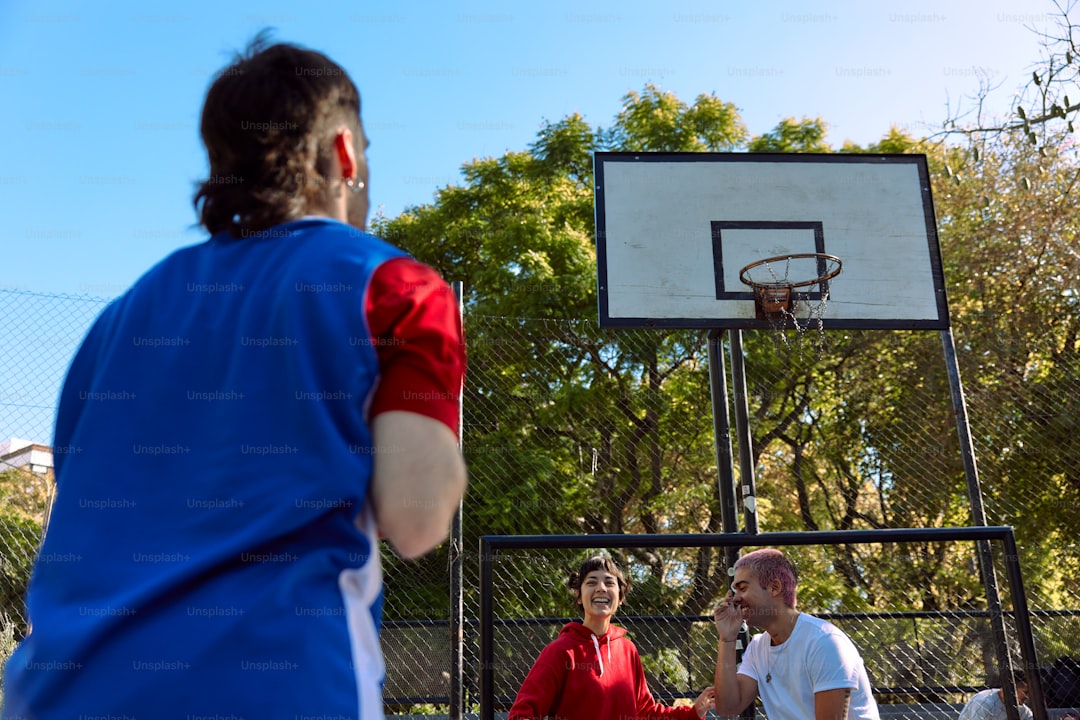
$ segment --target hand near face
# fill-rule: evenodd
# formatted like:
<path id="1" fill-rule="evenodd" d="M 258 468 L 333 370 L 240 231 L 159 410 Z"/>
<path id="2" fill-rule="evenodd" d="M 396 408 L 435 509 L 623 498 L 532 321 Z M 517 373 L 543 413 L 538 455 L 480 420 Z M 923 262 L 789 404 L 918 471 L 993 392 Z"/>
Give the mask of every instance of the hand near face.
<path id="1" fill-rule="evenodd" d="M 734 604 L 733 597 L 730 593 L 714 611 L 714 621 L 720 640 L 725 641 L 735 641 L 741 629 L 744 619 L 742 610 Z"/>

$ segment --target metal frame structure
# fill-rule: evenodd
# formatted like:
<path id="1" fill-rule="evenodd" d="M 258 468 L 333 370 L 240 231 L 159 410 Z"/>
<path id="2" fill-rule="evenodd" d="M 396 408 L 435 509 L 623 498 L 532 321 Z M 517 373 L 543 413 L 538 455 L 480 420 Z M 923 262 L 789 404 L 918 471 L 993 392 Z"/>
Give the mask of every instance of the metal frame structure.
<path id="1" fill-rule="evenodd" d="M 951 325 L 926 156 L 917 154 L 681 153 L 596 153 L 595 157 L 599 312 L 601 327 L 708 328 L 708 348 L 722 532 L 734 534 L 757 532 L 756 496 L 742 330 L 779 330 L 766 319 L 738 314 L 736 303 L 753 299 L 752 293 L 734 292 L 725 286 L 725 254 L 721 245 L 725 231 L 761 232 L 796 231 L 812 235 L 814 253 L 836 253 L 847 266 L 848 254 L 861 255 L 864 272 L 849 280 L 856 284 L 893 275 L 872 263 L 861 240 L 877 242 L 878 251 L 897 243 L 921 246 L 919 252 L 907 256 L 909 276 L 891 289 L 897 298 L 919 285 L 909 298 L 921 297 L 924 308 L 903 319 L 876 313 L 888 303 L 871 304 L 848 318 L 819 318 L 821 329 L 939 330 L 974 527 L 988 526 Z M 666 247 L 661 227 L 671 222 L 676 244 L 686 252 L 712 250 L 715 300 L 703 305 L 701 287 L 696 294 L 682 285 L 686 306 L 667 307 L 651 316 L 633 317 L 613 308 L 633 295 L 652 299 L 633 306 L 639 315 L 657 306 L 657 293 L 670 293 L 670 284 L 649 282 L 660 263 L 636 263 L 658 247 L 668 256 L 679 254 Z M 989 543 L 977 542 L 978 564 L 987 599 L 999 668 L 1009 678 L 1012 668 Z M 908 197 L 902 211 L 879 195 L 855 195 L 856 189 L 884 171 Z M 721 335 L 728 331 L 734 403 L 729 401 Z M 729 407 L 734 407 L 741 488 L 736 483 Z M 1004 687 L 1010 720 L 1014 720 L 1016 699 L 1011 682 Z M 788 208 L 785 198 L 768 195 L 780 189 L 792 196 L 811 198 Z M 871 234 L 849 236 L 852 222 Z M 831 176 L 826 193 L 814 185 Z M 739 527 L 737 508 L 743 507 L 743 528 Z M 861 198 L 851 205 L 843 195 Z M 797 211 L 801 219 L 780 216 Z M 875 298 L 895 296 L 882 290 Z M 645 182 L 662 176 L 664 183 Z M 895 305 L 911 311 L 902 300 Z"/>
<path id="2" fill-rule="evenodd" d="M 744 547 L 826 546 L 831 545 L 917 542 L 970 541 L 982 545 L 1000 541 L 1012 602 L 1012 611 L 1023 661 L 1027 667 L 1037 668 L 1035 647 L 1013 528 L 1000 526 L 961 528 L 906 528 L 836 531 L 780 532 L 752 534 L 741 533 L 689 534 L 558 535 L 484 536 L 479 540 L 480 581 L 480 720 L 494 720 L 494 637 L 493 568 L 499 550 L 671 547 L 720 547 L 734 551 Z M 1048 720 L 1039 672 L 1029 672 L 1027 677 L 1035 720 Z M 1006 708 L 1010 716 L 1017 715 L 1015 689 L 1010 681 L 1003 683 L 1007 695 Z M 1004 613 L 999 605 L 989 610 L 990 617 L 1003 625 Z"/>

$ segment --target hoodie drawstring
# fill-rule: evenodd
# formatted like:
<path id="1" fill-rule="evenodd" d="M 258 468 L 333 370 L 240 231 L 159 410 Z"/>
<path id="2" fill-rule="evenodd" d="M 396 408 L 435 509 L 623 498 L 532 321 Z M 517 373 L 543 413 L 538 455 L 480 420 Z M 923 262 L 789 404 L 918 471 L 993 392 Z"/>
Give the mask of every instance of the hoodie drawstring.
<path id="1" fill-rule="evenodd" d="M 604 665 L 600 650 L 598 639 L 596 635 L 592 634 L 591 636 L 599 666 L 600 672 L 600 677 L 603 677 L 604 671 Z M 610 639 L 610 633 L 605 636 L 607 649 L 608 659 L 609 665 L 611 662 L 611 652 L 610 647 L 611 637 Z"/>

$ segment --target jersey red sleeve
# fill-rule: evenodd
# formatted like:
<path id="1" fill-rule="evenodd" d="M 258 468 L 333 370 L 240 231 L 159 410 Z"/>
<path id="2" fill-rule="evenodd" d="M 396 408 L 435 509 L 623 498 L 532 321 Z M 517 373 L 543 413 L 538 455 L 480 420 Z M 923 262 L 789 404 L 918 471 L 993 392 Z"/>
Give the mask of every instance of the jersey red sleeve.
<path id="1" fill-rule="evenodd" d="M 384 262 L 374 272 L 365 302 L 369 328 L 379 361 L 381 375 L 370 410 L 371 418 L 382 412 L 397 410 L 417 413 L 441 421 L 457 434 L 459 422 L 459 405 L 466 360 L 458 303 L 450 287 L 435 270 L 411 258 L 401 257 Z"/>

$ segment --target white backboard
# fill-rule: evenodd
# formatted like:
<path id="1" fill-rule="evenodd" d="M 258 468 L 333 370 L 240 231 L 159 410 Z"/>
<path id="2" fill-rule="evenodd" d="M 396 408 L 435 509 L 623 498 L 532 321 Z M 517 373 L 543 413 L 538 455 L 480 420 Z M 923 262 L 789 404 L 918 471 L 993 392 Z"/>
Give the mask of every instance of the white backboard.
<path id="1" fill-rule="evenodd" d="M 595 153 L 597 243 L 600 323 L 606 327 L 772 328 L 772 321 L 757 319 L 752 290 L 738 279 L 741 268 L 763 258 L 789 254 L 824 253 L 841 258 L 842 270 L 827 286 L 803 288 L 811 294 L 829 291 L 822 327 L 858 329 L 944 329 L 950 325 L 926 160 L 924 155 L 695 153 Z"/>

